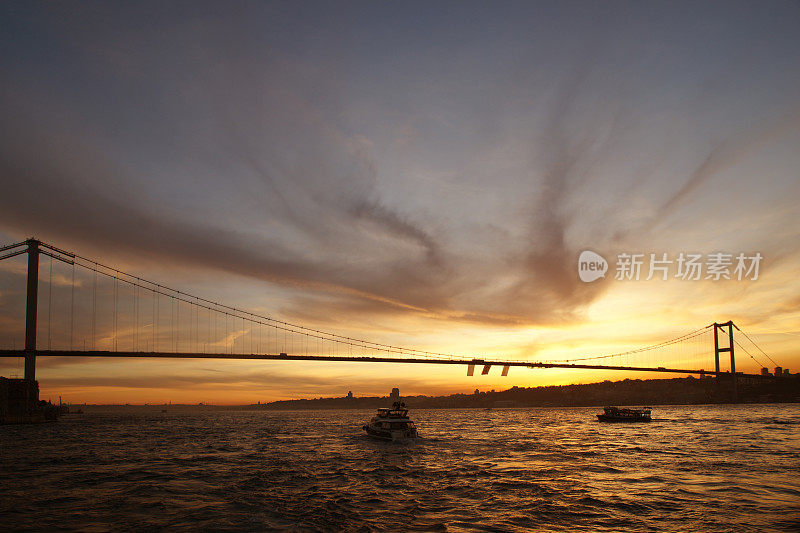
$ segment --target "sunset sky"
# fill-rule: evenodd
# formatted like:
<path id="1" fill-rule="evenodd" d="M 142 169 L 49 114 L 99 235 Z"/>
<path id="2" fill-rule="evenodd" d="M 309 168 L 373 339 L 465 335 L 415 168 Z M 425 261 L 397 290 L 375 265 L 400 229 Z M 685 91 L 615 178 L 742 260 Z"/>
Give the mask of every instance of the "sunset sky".
<path id="1" fill-rule="evenodd" d="M 7 2 L 0 6 L 0 113 L 0 246 L 35 236 L 47 242 L 186 292 L 305 326 L 369 340 L 465 356 L 543 361 L 619 352 L 666 340 L 718 321 L 733 320 L 781 366 L 800 371 L 800 4 L 796 2 L 457 2 Z M 462 366 L 188 360 L 40 360 L 36 369 L 43 395 L 75 402 L 190 402 L 241 403 L 303 397 L 386 394 L 396 385 L 405 394 L 435 394 L 665 375 L 513 369 L 510 374 L 467 377 Z M 674 260 L 682 253 L 763 255 L 757 280 L 676 279 L 676 263 L 666 279 L 616 280 L 614 267 L 620 253 L 663 254 Z M 0 348 L 23 346 L 24 256 L 0 262 Z M 604 279 L 586 283 L 578 277 L 578 255 L 593 250 L 611 263 Z M 22 375 L 19 359 L 0 360 L 0 376 Z M 745 354 L 737 354 L 737 371 L 758 372 L 759 365 Z M 71 267 L 54 264 L 55 284 L 66 285 Z M 772 369 L 774 365 L 741 338 L 753 355 Z M 42 259 L 42 278 L 49 278 L 49 260 Z M 702 368 L 713 368 L 711 345 Z"/>

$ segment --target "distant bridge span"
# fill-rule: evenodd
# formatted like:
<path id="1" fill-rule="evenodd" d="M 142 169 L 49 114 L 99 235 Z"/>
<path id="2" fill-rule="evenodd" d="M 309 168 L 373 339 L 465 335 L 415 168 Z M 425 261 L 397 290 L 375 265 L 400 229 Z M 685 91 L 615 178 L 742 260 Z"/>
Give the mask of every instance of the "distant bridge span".
<path id="1" fill-rule="evenodd" d="M 486 375 L 493 366 L 501 367 L 503 377 L 513 367 L 585 370 L 607 370 L 706 375 L 731 379 L 735 398 L 737 377 L 764 377 L 765 367 L 734 338 L 734 328 L 742 333 L 766 358 L 775 363 L 752 339 L 732 322 L 715 323 L 686 334 L 654 345 L 609 355 L 578 357 L 569 355 L 558 361 L 524 361 L 440 353 L 353 338 L 253 313 L 164 286 L 31 238 L 25 241 L 0 247 L 0 261 L 27 253 L 27 287 L 24 349 L 0 349 L 0 357 L 25 359 L 25 380 L 35 380 L 36 357 L 160 358 L 434 364 L 467 366 L 467 375 L 473 375 L 476 367 L 481 367 L 481 375 Z M 61 285 L 69 288 L 69 297 L 64 296 L 69 312 L 53 321 L 54 260 L 71 267 L 71 283 L 65 283 L 67 276 L 61 275 Z M 762 367 L 762 375 L 736 372 L 734 352 L 735 344 Z M 91 291 L 83 306 L 84 328 L 76 330 L 76 288 Z M 684 349 L 712 332 L 713 327 L 713 353 L 710 341 L 703 341 L 702 362 L 687 356 Z M 712 370 L 658 366 L 660 362 L 677 361 L 700 366 L 712 352 L 714 356 Z M 36 323 L 39 315 L 39 284 L 47 288 L 46 325 Z M 40 282 L 40 255 L 49 257 L 49 282 Z M 720 370 L 720 356 L 723 352 L 730 355 L 730 371 Z M 52 335 L 53 323 L 60 323 L 64 330 L 60 339 Z M 46 342 L 36 342 L 39 328 L 46 332 Z M 76 266 L 87 276 L 76 284 Z M 605 360 L 616 364 L 582 363 L 593 360 Z M 665 350 L 677 350 L 677 357 L 669 357 Z M 82 336 L 84 350 L 74 349 Z M 104 307 L 97 297 L 108 299 Z"/>

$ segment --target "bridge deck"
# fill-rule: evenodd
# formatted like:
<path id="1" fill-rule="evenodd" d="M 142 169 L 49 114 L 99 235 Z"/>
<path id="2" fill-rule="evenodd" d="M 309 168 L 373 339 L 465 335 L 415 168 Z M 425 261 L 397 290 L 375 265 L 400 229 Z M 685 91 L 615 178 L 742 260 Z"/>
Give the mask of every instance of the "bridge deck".
<path id="1" fill-rule="evenodd" d="M 663 367 L 640 367 L 521 361 L 510 361 L 483 359 L 414 358 L 408 357 L 362 356 L 336 356 L 273 354 L 190 353 L 153 352 L 74 351 L 56 350 L 36 350 L 35 356 L 126 358 L 224 359 L 235 360 L 321 361 L 338 362 L 405 363 L 456 365 L 481 365 L 536 368 L 550 368 L 633 371 L 707 375 L 730 375 L 730 372 L 719 372 L 704 370 L 667 368 Z M 0 350 L 0 357 L 24 357 L 26 352 L 18 350 Z M 759 374 L 745 374 L 737 371 L 736 376 L 747 377 L 765 377 Z"/>

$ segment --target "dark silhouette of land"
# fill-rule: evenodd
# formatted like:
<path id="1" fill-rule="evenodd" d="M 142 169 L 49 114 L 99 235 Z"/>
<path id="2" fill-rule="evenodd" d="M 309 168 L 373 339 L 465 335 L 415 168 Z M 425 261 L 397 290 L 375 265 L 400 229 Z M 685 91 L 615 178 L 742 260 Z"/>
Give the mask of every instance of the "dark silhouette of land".
<path id="1" fill-rule="evenodd" d="M 669 379 L 606 381 L 596 383 L 524 388 L 516 387 L 503 391 L 476 391 L 470 394 L 455 394 L 443 396 L 402 396 L 403 401 L 414 408 L 475 408 L 561 406 L 642 405 L 666 405 L 731 403 L 732 393 L 732 383 L 723 379 L 686 377 Z M 738 379 L 738 403 L 773 403 L 800 402 L 800 376 L 796 374 L 779 378 L 757 379 Z M 371 409 L 390 405 L 395 396 L 375 397 L 348 397 L 285 400 L 259 404 L 253 407 L 276 410 L 313 409 Z"/>
<path id="2" fill-rule="evenodd" d="M 152 410 L 171 413 L 189 410 L 242 410 L 257 409 L 274 410 L 349 409 L 370 410 L 391 405 L 394 400 L 401 399 L 411 408 L 492 408 L 515 407 L 591 407 L 609 405 L 627 406 L 660 405 L 719 404 L 732 403 L 732 384 L 729 377 L 725 379 L 684 377 L 669 379 L 630 379 L 558 386 L 515 387 L 502 391 L 476 391 L 468 394 L 462 393 L 440 396 L 417 395 L 413 396 L 403 395 L 396 388 L 388 396 L 355 397 L 350 393 L 342 397 L 285 400 L 247 405 L 214 405 L 203 402 L 196 404 L 117 404 L 99 405 L 75 404 L 72 411 L 67 408 L 62 411 L 82 413 L 85 407 L 91 412 L 107 407 Z M 752 378 L 738 377 L 738 403 L 789 403 L 800 402 L 800 373 L 778 377 Z M 24 381 L 0 378 L 0 423 L 13 423 L 20 413 L 29 415 L 30 410 L 19 407 L 15 396 L 3 387 L 4 383 Z M 52 419 L 37 416 L 30 420 L 16 420 L 16 422 L 34 422 Z"/>

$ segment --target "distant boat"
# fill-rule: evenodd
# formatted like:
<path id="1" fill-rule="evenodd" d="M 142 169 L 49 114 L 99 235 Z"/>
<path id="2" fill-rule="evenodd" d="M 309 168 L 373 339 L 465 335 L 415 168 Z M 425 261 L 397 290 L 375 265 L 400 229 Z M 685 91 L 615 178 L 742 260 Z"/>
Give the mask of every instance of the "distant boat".
<path id="1" fill-rule="evenodd" d="M 649 408 L 634 409 L 628 408 L 621 408 L 610 406 L 604 407 L 604 413 L 596 415 L 600 422 L 649 422 L 652 420 L 651 415 L 651 409 Z"/>
<path id="2" fill-rule="evenodd" d="M 413 421 L 408 418 L 408 411 L 405 407 L 404 403 L 396 401 L 391 408 L 379 408 L 377 414 L 363 428 L 369 436 L 379 439 L 392 441 L 403 440 L 416 439 L 418 435 L 416 427 Z"/>

